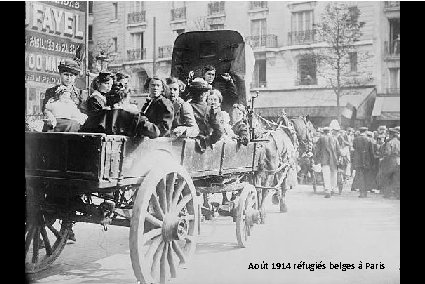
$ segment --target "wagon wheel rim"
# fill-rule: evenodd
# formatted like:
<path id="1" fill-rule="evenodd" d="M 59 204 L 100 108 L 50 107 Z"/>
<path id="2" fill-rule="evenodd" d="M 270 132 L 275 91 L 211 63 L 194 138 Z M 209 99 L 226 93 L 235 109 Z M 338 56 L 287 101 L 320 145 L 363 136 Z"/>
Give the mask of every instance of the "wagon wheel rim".
<path id="1" fill-rule="evenodd" d="M 241 247 L 245 247 L 249 244 L 249 240 L 252 235 L 254 224 L 249 218 L 247 213 L 250 211 L 258 211 L 259 208 L 257 196 L 255 187 L 251 186 L 252 185 L 247 185 L 243 191 L 240 197 L 237 209 L 236 230 L 236 235 L 238 243 Z"/>
<path id="2" fill-rule="evenodd" d="M 58 257 L 64 248 L 72 226 L 70 223 L 64 224 L 55 218 L 50 217 L 47 213 L 42 210 L 41 203 L 43 196 L 36 196 L 33 189 L 29 188 L 27 191 L 27 212 L 28 212 L 25 224 L 25 272 L 30 274 L 39 272 L 49 267 Z"/>
<path id="3" fill-rule="evenodd" d="M 141 185 L 138 191 L 131 221 L 130 238 L 130 254 L 135 275 L 137 279 L 143 283 L 164 283 L 170 278 L 175 278 L 180 267 L 186 264 L 196 248 L 196 227 L 198 216 L 195 188 L 189 176 L 181 166 L 174 166 L 169 169 L 159 171 L 148 175 Z"/>

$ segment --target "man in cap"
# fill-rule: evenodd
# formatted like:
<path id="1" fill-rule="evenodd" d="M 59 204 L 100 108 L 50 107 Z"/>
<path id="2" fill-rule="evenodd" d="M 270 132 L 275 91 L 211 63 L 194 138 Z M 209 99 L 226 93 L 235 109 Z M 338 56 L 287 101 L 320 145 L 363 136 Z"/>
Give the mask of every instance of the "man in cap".
<path id="1" fill-rule="evenodd" d="M 333 194 L 337 191 L 337 167 L 338 159 L 340 154 L 340 150 L 338 142 L 336 137 L 330 134 L 330 127 L 323 127 L 323 134 L 317 142 L 315 158 L 316 164 L 320 163 L 322 170 L 325 189 L 325 198 L 330 198 L 332 193 Z"/>
<path id="2" fill-rule="evenodd" d="M 367 127 L 359 127 L 360 135 L 354 138 L 353 143 L 354 152 L 352 164 L 356 171 L 352 187 L 352 189 L 356 188 L 360 188 L 360 198 L 364 198 L 367 197 L 367 191 L 369 187 L 368 176 L 373 164 L 372 158 L 374 157 L 373 152 L 373 146 L 371 140 L 367 137 L 366 133 L 368 129 Z"/>
<path id="3" fill-rule="evenodd" d="M 42 109 L 44 112 L 44 108 L 48 100 L 55 97 L 56 91 L 60 86 L 65 86 L 71 93 L 71 97 L 72 99 L 80 109 L 81 111 L 85 113 L 85 109 L 82 109 L 82 104 L 84 100 L 84 95 L 82 91 L 75 87 L 75 82 L 76 78 L 80 73 L 80 66 L 78 62 L 74 60 L 70 59 L 66 59 L 58 65 L 61 83 L 53 87 L 46 90 Z"/>
<path id="4" fill-rule="evenodd" d="M 381 163 L 381 171 L 383 183 L 384 191 L 384 197 L 388 198 L 389 197 L 394 196 L 399 199 L 400 197 L 400 141 L 397 137 L 398 131 L 394 128 L 389 128 L 389 139 L 383 147 L 383 159 Z"/>

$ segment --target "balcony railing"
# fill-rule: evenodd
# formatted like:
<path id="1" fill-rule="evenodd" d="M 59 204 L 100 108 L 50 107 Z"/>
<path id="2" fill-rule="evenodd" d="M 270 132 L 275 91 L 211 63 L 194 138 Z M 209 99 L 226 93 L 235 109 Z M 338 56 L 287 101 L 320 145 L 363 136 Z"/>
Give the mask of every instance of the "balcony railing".
<path id="1" fill-rule="evenodd" d="M 169 45 L 165 46 L 160 46 L 158 49 L 158 58 L 165 58 L 170 57 L 172 56 L 172 52 L 173 46 Z"/>
<path id="2" fill-rule="evenodd" d="M 316 42 L 316 30 L 312 29 L 314 30 L 297 31 L 293 31 L 288 33 L 288 41 L 289 45 L 293 45 L 310 44 Z"/>
<path id="3" fill-rule="evenodd" d="M 265 82 L 255 82 L 255 81 L 251 83 L 250 87 L 253 88 L 267 88 L 267 82 L 263 81 Z"/>
<path id="4" fill-rule="evenodd" d="M 260 9 L 264 9 L 268 8 L 267 3 L 267 1 L 254 1 L 250 2 L 250 10 Z"/>
<path id="5" fill-rule="evenodd" d="M 141 12 L 136 12 L 128 13 L 128 24 L 136 24 L 146 22 L 146 11 L 139 11 Z"/>
<path id="6" fill-rule="evenodd" d="M 208 16 L 217 15 L 221 15 L 225 13 L 224 10 L 225 10 L 224 8 L 225 2 L 223 1 L 216 1 L 214 2 L 208 3 Z"/>
<path id="7" fill-rule="evenodd" d="M 400 40 L 394 40 L 390 41 L 386 41 L 384 47 L 385 45 L 385 55 L 388 57 L 400 57 Z"/>
<path id="8" fill-rule="evenodd" d="M 128 61 L 142 60 L 145 59 L 146 53 L 146 49 L 144 48 L 142 49 L 137 49 L 127 50 L 127 57 Z"/>
<path id="9" fill-rule="evenodd" d="M 181 20 L 185 20 L 186 18 L 186 7 L 182 7 L 180 8 L 176 8 L 171 10 L 171 21 Z"/>
<path id="10" fill-rule="evenodd" d="M 386 95 L 397 96 L 401 95 L 400 94 L 400 88 L 387 88 L 386 91 Z"/>
<path id="11" fill-rule="evenodd" d="M 385 9 L 395 9 L 400 8 L 400 1 L 385 1 L 384 6 Z"/>
<path id="12" fill-rule="evenodd" d="M 266 34 L 268 35 L 256 36 L 250 36 L 246 37 L 246 42 L 251 45 L 252 48 L 265 47 L 273 48 L 277 47 L 277 36 L 273 34 Z"/>

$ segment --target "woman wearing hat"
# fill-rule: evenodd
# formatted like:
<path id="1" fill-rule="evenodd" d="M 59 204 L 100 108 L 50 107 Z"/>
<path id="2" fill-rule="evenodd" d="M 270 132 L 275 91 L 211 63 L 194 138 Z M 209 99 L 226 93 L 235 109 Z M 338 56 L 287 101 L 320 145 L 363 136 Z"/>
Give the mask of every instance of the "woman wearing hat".
<path id="1" fill-rule="evenodd" d="M 80 73 L 80 66 L 78 62 L 74 60 L 68 59 L 64 59 L 58 66 L 60 78 L 61 83 L 53 87 L 46 90 L 45 95 L 43 100 L 42 111 L 44 112 L 47 103 L 55 101 L 55 97 L 57 97 L 57 92 L 58 88 L 66 88 L 66 90 L 70 92 L 71 98 L 79 109 L 84 113 L 86 112 L 84 104 L 85 100 L 84 95 L 82 91 L 75 87 L 75 82 L 76 78 Z M 54 123 L 51 119 L 47 118 L 45 128 L 44 126 L 43 131 L 48 131 L 52 129 Z"/>
<path id="2" fill-rule="evenodd" d="M 169 136 L 174 118 L 174 110 L 172 102 L 166 98 L 168 90 L 166 83 L 161 79 L 157 77 L 147 79 L 144 86 L 149 92 L 150 99 L 149 97 L 141 110 L 141 114 L 139 118 L 137 130 L 138 134 L 151 138 L 155 138 L 161 136 Z"/>
<path id="3" fill-rule="evenodd" d="M 92 85 L 93 90 L 87 101 L 87 113 L 88 117 L 85 124 L 82 126 L 82 130 L 86 132 L 105 133 L 106 122 L 105 111 L 111 109 L 107 104 L 107 96 L 111 90 L 113 82 L 113 79 L 110 73 L 101 73 L 93 80 Z"/>
<path id="4" fill-rule="evenodd" d="M 217 115 L 217 110 L 212 107 L 209 108 L 206 102 L 206 98 L 212 88 L 204 79 L 200 78 L 195 78 L 189 86 L 189 96 L 191 99 L 190 103 L 193 109 L 196 122 L 197 122 L 200 132 L 198 136 L 200 149 L 202 151 L 204 151 L 206 147 L 215 143 L 220 140 L 223 133 L 223 129 L 219 122 Z"/>

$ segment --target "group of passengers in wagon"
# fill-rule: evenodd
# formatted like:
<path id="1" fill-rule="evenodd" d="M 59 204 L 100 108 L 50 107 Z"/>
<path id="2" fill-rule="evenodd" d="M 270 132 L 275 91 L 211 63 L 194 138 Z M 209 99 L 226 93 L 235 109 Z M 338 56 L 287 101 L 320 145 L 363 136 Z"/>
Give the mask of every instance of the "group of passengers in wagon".
<path id="1" fill-rule="evenodd" d="M 78 62 L 68 59 L 59 65 L 61 84 L 47 90 L 44 102 L 43 109 L 45 116 L 45 126 L 43 131 L 66 132 L 89 132 L 113 134 L 122 134 L 130 136 L 145 136 L 151 138 L 163 136 L 188 137 L 196 139 L 200 152 L 220 140 L 235 139 L 241 143 L 247 145 L 249 137 L 245 116 L 246 112 L 244 105 L 236 104 L 237 98 L 236 87 L 230 75 L 226 73 L 216 80 L 215 76 L 216 72 L 215 68 L 210 65 L 204 67 L 202 76 L 194 78 L 190 77 L 186 86 L 182 81 L 177 78 L 171 77 L 164 80 L 158 77 L 148 78 L 144 87 L 149 93 L 149 97 L 140 110 L 135 104 L 130 103 L 131 91 L 128 85 L 129 76 L 122 73 L 100 73 L 93 81 L 91 87 L 91 94 L 85 99 L 83 93 L 74 86 L 75 80 L 80 71 Z M 192 71 L 189 75 L 194 76 Z"/>

